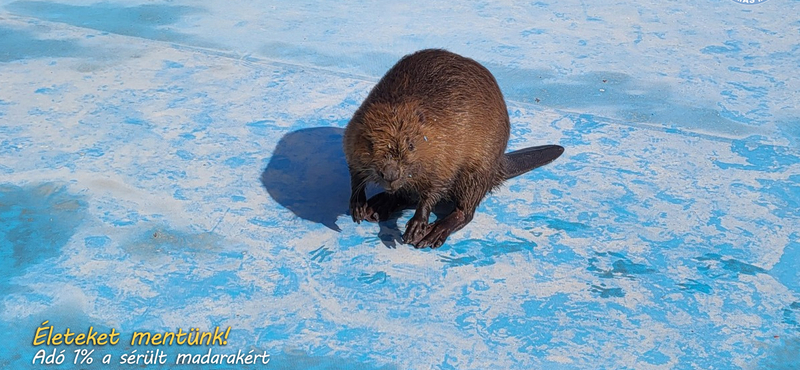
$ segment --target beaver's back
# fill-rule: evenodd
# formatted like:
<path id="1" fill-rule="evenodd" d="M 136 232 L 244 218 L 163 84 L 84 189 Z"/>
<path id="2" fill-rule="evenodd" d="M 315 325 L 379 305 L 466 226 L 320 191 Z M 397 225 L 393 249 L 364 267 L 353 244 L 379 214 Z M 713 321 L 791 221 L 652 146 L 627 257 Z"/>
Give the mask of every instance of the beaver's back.
<path id="1" fill-rule="evenodd" d="M 417 101 L 425 117 L 424 123 L 431 148 L 428 152 L 431 161 L 445 162 L 454 171 L 482 172 L 491 178 L 497 177 L 501 181 L 504 155 L 510 132 L 510 127 L 506 105 L 496 80 L 487 69 L 475 61 L 444 50 L 428 49 L 408 55 L 391 68 L 370 93 L 367 101 L 394 104 L 410 101 Z"/>

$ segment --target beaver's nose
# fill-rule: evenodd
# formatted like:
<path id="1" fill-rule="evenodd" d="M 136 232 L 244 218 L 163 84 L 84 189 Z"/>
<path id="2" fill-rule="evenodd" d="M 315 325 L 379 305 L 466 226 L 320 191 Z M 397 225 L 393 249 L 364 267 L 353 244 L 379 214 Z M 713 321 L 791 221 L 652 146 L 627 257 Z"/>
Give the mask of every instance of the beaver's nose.
<path id="1" fill-rule="evenodd" d="M 387 164 L 383 169 L 380 174 L 382 178 L 386 181 L 390 183 L 398 180 L 400 176 L 400 172 L 398 167 L 394 164 Z"/>

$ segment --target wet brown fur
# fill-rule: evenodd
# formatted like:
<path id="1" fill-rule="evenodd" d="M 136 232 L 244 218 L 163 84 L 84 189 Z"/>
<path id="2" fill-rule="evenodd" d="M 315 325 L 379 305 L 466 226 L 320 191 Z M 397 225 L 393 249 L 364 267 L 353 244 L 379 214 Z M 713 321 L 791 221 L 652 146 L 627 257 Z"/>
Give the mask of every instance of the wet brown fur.
<path id="1" fill-rule="evenodd" d="M 375 86 L 349 122 L 344 135 L 344 149 L 351 176 L 352 195 L 350 201 L 351 213 L 355 222 L 381 220 L 402 206 L 416 204 L 416 213 L 409 222 L 404 237 L 405 241 L 418 247 L 439 247 L 450 234 L 470 222 L 478 205 L 489 191 L 501 184 L 505 178 L 506 159 L 504 155 L 510 132 L 509 118 L 502 94 L 494 78 L 488 70 L 473 60 L 443 50 L 431 49 L 420 51 L 402 58 Z M 428 219 L 432 208 L 441 200 L 452 200 L 456 206 L 453 213 L 429 226 Z M 369 182 L 375 182 L 388 190 L 367 201 L 363 187 Z M 383 177 L 392 178 L 399 173 L 399 178 L 391 183 Z"/>

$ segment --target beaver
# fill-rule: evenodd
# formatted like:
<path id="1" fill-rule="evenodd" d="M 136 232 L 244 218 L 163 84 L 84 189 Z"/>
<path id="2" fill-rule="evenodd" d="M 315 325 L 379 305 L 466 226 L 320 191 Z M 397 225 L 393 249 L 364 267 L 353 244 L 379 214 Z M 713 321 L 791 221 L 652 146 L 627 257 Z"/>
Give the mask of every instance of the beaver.
<path id="1" fill-rule="evenodd" d="M 353 221 L 359 223 L 364 220 L 374 222 L 386 220 L 394 212 L 407 207 L 417 207 L 403 234 L 403 241 L 418 248 L 441 246 L 452 233 L 461 229 L 472 220 L 477 207 L 487 194 L 508 179 L 555 160 L 565 149 L 557 144 L 533 147 L 505 154 L 510 132 L 509 117 L 504 99 L 496 80 L 486 68 L 472 59 L 441 49 L 426 49 L 404 56 L 377 83 L 354 114 L 344 131 L 343 144 L 351 179 L 350 211 Z M 431 224 L 428 219 L 434 206 L 441 201 L 451 201 L 455 208 L 447 215 Z M 370 182 L 379 184 L 385 191 L 366 200 L 365 186 Z"/>

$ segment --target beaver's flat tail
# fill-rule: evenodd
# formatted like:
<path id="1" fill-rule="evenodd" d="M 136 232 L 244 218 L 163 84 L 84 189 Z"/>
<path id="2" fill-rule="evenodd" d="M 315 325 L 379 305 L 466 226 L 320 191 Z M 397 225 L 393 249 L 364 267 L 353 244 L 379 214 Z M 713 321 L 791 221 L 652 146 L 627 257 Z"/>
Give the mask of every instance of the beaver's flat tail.
<path id="1" fill-rule="evenodd" d="M 506 162 L 505 179 L 510 179 L 530 171 L 538 167 L 544 166 L 558 158 L 564 152 L 564 148 L 558 145 L 545 145 L 526 148 L 507 153 L 505 155 Z"/>

